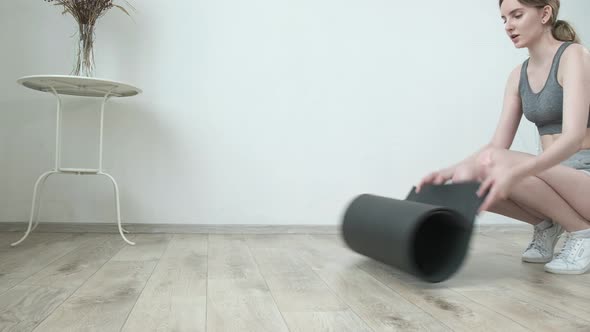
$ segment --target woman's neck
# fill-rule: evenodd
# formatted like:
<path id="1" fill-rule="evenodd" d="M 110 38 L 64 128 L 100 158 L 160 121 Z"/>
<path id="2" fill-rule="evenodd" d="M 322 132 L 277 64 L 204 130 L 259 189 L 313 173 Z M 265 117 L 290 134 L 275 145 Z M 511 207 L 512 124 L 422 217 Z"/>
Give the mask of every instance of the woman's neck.
<path id="1" fill-rule="evenodd" d="M 554 56 L 557 49 L 562 42 L 554 38 L 550 31 L 548 31 L 541 36 L 538 40 L 534 42 L 528 47 L 530 58 L 529 63 L 542 66 L 552 62 Z"/>

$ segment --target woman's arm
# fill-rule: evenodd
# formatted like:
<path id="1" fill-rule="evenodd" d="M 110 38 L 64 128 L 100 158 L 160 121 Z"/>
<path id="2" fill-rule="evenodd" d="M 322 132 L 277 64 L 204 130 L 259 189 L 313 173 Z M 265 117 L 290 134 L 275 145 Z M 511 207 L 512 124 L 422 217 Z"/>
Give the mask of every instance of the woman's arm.
<path id="1" fill-rule="evenodd" d="M 590 54 L 581 44 L 576 44 L 571 46 L 564 52 L 561 62 L 563 74 L 563 111 L 562 132 L 558 139 L 539 155 L 524 164 L 517 166 L 517 172 L 524 176 L 537 174 L 560 163 L 568 158 L 578 151 L 582 146 L 586 131 L 589 113 L 590 99 Z"/>
<path id="2" fill-rule="evenodd" d="M 503 105 L 503 109 L 494 134 L 490 143 L 491 146 L 503 149 L 509 149 L 512 144 L 522 117 L 522 111 L 521 100 L 518 87 L 519 87 L 520 73 L 522 65 L 519 65 L 515 68 L 514 68 L 509 76 L 505 89 Z"/>
<path id="3" fill-rule="evenodd" d="M 513 141 L 522 117 L 521 101 L 518 88 L 519 85 L 521 65 L 518 65 L 510 74 L 505 87 L 503 106 L 499 121 L 497 125 L 492 139 L 477 151 L 460 162 L 449 167 L 447 169 L 453 170 L 458 166 L 464 163 L 470 163 L 474 161 L 481 152 L 490 147 L 509 149 Z"/>
<path id="4" fill-rule="evenodd" d="M 423 184 L 430 183 L 443 183 L 452 178 L 456 171 L 457 167 L 463 164 L 473 164 L 480 153 L 491 147 L 507 149 L 511 146 L 522 117 L 521 101 L 518 89 L 521 64 L 513 70 L 509 76 L 505 89 L 503 107 L 501 115 L 494 134 L 491 140 L 474 153 L 457 163 L 429 174 L 423 178 L 417 186 L 417 193 Z"/>

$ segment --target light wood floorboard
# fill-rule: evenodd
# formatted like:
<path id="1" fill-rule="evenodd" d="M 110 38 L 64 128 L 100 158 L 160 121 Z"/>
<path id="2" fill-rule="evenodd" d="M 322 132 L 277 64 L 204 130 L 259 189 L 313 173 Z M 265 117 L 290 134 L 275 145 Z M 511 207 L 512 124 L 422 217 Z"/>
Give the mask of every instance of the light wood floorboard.
<path id="1" fill-rule="evenodd" d="M 474 234 L 467 259 L 459 271 L 448 280 L 437 284 L 426 283 L 393 268 L 362 256 L 348 249 L 338 234 L 239 234 L 132 234 L 128 236 L 138 244 L 132 247 L 124 243 L 118 234 L 96 233 L 34 233 L 21 245 L 13 248 L 8 245 L 20 237 L 20 233 L 0 232 L 0 331 L 280 331 L 590 331 L 590 273 L 576 276 L 554 275 L 543 271 L 543 264 L 522 263 L 520 256 L 531 237 L 532 228 L 481 227 Z"/>

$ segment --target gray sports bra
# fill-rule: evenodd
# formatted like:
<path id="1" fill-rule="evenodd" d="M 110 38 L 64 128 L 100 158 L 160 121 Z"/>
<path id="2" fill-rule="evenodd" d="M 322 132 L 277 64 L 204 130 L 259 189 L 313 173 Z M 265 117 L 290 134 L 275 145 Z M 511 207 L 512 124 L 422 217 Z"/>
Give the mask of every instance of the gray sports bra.
<path id="1" fill-rule="evenodd" d="M 551 68 L 547 79 L 545 85 L 539 93 L 534 93 L 530 87 L 527 72 L 529 58 L 522 65 L 520 76 L 519 89 L 522 105 L 522 110 L 525 117 L 536 125 L 541 136 L 547 134 L 556 134 L 562 132 L 563 104 L 563 88 L 558 82 L 557 76 L 560 59 L 564 51 L 573 42 L 564 42 L 558 49 L 554 56 Z M 590 116 L 586 127 L 590 128 Z"/>

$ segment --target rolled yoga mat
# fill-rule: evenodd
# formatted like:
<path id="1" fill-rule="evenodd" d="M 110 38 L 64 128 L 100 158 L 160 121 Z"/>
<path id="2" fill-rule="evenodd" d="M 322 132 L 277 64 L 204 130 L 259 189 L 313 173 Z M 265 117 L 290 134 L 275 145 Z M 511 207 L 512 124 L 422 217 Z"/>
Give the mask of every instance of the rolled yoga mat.
<path id="1" fill-rule="evenodd" d="M 350 203 L 345 212 L 342 223 L 342 235 L 346 244 L 354 251 L 404 271 L 428 282 L 440 282 L 446 280 L 458 270 L 466 256 L 476 214 L 485 197 L 477 197 L 476 192 L 480 186 L 480 182 L 463 182 L 454 184 L 434 185 L 430 184 L 422 187 L 420 193 L 416 193 L 414 186 L 405 200 L 401 200 L 368 194 L 359 195 Z"/>

